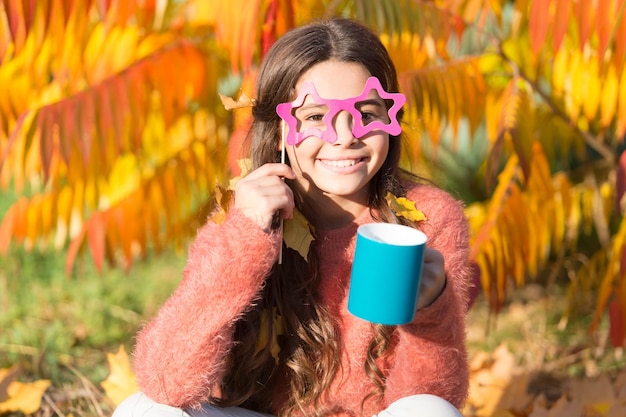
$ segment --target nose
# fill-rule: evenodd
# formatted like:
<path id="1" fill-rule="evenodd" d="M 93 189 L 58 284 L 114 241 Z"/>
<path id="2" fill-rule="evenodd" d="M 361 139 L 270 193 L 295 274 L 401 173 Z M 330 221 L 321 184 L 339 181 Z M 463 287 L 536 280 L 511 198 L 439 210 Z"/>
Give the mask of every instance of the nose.
<path id="1" fill-rule="evenodd" d="M 334 127 L 337 135 L 337 139 L 334 145 L 341 145 L 348 146 L 359 140 L 354 137 L 352 130 L 353 130 L 354 119 L 350 113 L 346 111 L 340 111 L 336 116 L 334 122 Z"/>

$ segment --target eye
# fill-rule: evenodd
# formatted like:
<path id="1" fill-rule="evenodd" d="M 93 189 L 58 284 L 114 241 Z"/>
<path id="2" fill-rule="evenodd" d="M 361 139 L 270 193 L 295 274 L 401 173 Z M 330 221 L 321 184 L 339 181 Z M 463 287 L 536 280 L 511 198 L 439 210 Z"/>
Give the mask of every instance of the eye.
<path id="1" fill-rule="evenodd" d="M 361 113 L 362 120 L 365 122 L 370 121 L 376 118 L 377 116 L 374 114 L 370 112 L 364 111 L 359 112 Z"/>
<path id="2" fill-rule="evenodd" d="M 387 122 L 387 113 L 384 111 L 387 109 L 380 105 L 366 105 L 359 108 L 359 111 L 361 115 L 363 125 L 366 125 L 372 122 L 377 121 Z"/>
<path id="3" fill-rule="evenodd" d="M 321 122 L 323 118 L 324 114 L 318 113 L 320 114 L 312 114 L 306 117 L 305 120 L 315 122 Z"/>

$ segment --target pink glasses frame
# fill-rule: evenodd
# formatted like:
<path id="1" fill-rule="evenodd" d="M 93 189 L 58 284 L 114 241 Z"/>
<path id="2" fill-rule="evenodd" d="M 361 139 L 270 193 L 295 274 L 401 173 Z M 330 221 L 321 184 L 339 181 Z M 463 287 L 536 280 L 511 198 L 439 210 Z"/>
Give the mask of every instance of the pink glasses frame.
<path id="1" fill-rule="evenodd" d="M 325 99 L 319 96 L 313 84 L 309 82 L 303 84 L 299 96 L 293 101 L 277 105 L 276 111 L 279 116 L 288 126 L 286 141 L 288 145 L 295 145 L 312 136 L 317 137 L 329 143 L 337 142 L 337 133 L 333 126 L 333 121 L 336 115 L 342 110 L 347 111 L 352 115 L 354 121 L 352 129 L 352 133 L 356 138 L 360 138 L 372 131 L 379 130 L 394 136 L 399 135 L 402 130 L 396 115 L 406 101 L 406 97 L 401 93 L 389 93 L 384 90 L 377 77 L 368 77 L 362 92 L 359 96 L 345 99 Z M 308 128 L 301 132 L 296 131 L 298 121 L 292 113 L 293 109 L 302 106 L 308 94 L 312 96 L 317 104 L 323 104 L 328 106 L 328 111 L 322 118 L 326 127 L 324 131 L 314 128 Z M 386 124 L 380 121 L 374 121 L 366 125 L 362 125 L 362 114 L 356 107 L 357 103 L 368 99 L 371 90 L 376 90 L 380 98 L 393 101 L 393 105 L 388 111 L 390 123 Z"/>

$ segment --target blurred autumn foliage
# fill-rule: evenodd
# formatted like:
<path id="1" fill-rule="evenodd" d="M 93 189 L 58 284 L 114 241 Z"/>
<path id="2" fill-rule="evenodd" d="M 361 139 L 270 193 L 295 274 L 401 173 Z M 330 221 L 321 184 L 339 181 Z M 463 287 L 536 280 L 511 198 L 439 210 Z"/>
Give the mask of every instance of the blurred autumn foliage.
<path id="1" fill-rule="evenodd" d="M 379 33 L 397 64 L 403 92 L 407 95 L 405 166 L 436 176 L 465 199 L 473 232 L 472 257 L 479 269 L 482 289 L 495 312 L 505 303 L 510 283 L 522 285 L 530 279 L 551 283 L 560 278 L 568 279 L 571 309 L 594 296 L 595 326 L 604 314 L 610 315 L 612 344 L 624 345 L 626 330 L 626 223 L 622 196 L 626 187 L 626 145 L 626 0 L 536 0 L 514 1 L 472 0 L 237 0 L 223 1 L 185 0 L 1 0 L 0 11 L 0 185 L 19 196 L 2 216 L 0 227 L 0 252 L 6 253 L 10 246 L 67 251 L 67 272 L 71 275 L 77 255 L 88 251 L 99 270 L 107 263 L 129 269 L 135 260 L 181 242 L 194 231 L 217 184 L 236 174 L 250 109 L 227 112 L 217 93 L 232 97 L 253 94 L 255 71 L 266 49 L 288 29 L 320 17 L 341 15 L 358 19 Z"/>

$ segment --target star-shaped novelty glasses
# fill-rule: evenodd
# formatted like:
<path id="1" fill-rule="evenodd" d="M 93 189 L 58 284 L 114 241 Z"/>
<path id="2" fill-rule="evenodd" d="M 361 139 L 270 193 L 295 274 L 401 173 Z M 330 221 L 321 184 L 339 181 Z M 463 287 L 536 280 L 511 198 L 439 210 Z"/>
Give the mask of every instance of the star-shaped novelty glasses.
<path id="1" fill-rule="evenodd" d="M 344 110 L 352 114 L 353 122 L 352 133 L 357 139 L 374 130 L 380 130 L 392 135 L 400 134 L 401 128 L 397 119 L 397 113 L 407 100 L 402 93 L 387 93 L 382 87 L 379 80 L 375 77 L 368 77 L 362 92 L 359 96 L 345 99 L 327 99 L 320 97 L 312 83 L 308 82 L 303 84 L 299 96 L 292 102 L 278 104 L 276 110 L 277 114 L 282 118 L 288 127 L 286 142 L 290 145 L 295 145 L 312 135 L 332 144 L 337 141 L 337 133 L 333 125 L 333 120 L 340 111 Z M 380 99 L 393 101 L 393 105 L 387 110 L 385 102 Z M 378 97 L 373 99 L 369 97 L 372 90 L 376 90 Z M 305 104 L 307 96 L 312 98 Z"/>

